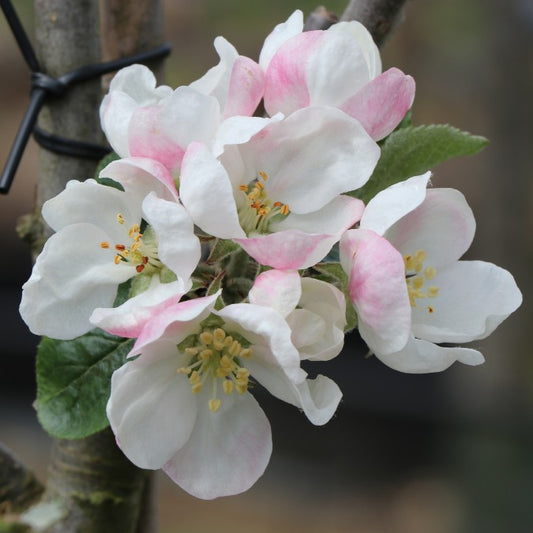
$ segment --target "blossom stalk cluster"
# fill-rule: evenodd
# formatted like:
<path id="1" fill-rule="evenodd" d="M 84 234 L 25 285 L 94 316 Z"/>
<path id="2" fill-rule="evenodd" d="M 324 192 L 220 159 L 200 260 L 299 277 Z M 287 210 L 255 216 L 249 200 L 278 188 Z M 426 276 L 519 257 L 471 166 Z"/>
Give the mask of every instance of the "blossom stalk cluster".
<path id="1" fill-rule="evenodd" d="M 102 127 L 117 157 L 94 179 L 69 182 L 65 190 L 43 205 L 43 218 L 55 232 L 44 247 L 23 290 L 21 314 L 33 332 L 58 339 L 73 339 L 97 327 L 120 337 L 136 339 L 127 362 L 113 373 L 107 415 L 121 449 L 139 468 L 162 469 L 190 494 L 207 499 L 246 491 L 263 474 L 273 450 L 269 423 L 253 394 L 258 385 L 302 411 L 314 425 L 326 424 L 334 414 L 343 395 L 335 382 L 324 375 L 310 377 L 301 362 L 331 360 L 341 353 L 346 332 L 356 325 L 347 321 L 347 310 L 356 311 L 358 331 L 373 355 L 390 367 L 402 372 L 438 372 L 457 361 L 474 366 L 484 361 L 479 350 L 455 345 L 485 338 L 522 302 L 511 273 L 487 262 L 460 260 L 474 237 L 475 219 L 463 195 L 456 190 L 430 187 L 430 172 L 387 187 L 364 205 L 357 193 L 370 179 L 380 157 L 380 142 L 396 129 L 414 102 L 415 82 L 396 67 L 383 72 L 379 52 L 367 30 L 357 22 L 341 22 L 324 31 L 303 32 L 302 12 L 297 11 L 267 36 L 257 62 L 241 55 L 221 36 L 214 43 L 221 61 L 201 78 L 177 89 L 158 85 L 149 69 L 137 64 L 117 72 L 100 108 Z M 325 279 L 322 266 L 335 264 L 334 251 L 338 250 L 338 277 Z M 118 301 L 119 286 L 128 298 Z M 267 115 L 255 114 L 261 103 Z"/>

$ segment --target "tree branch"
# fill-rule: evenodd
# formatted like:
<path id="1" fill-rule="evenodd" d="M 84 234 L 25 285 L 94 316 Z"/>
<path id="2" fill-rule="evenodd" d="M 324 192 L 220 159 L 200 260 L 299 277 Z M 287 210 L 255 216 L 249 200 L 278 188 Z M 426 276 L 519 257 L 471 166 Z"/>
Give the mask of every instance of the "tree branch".
<path id="1" fill-rule="evenodd" d="M 319 30 L 325 30 L 334 24 L 339 20 L 338 16 L 328 10 L 323 6 L 319 6 L 310 14 L 305 23 L 304 27 L 304 31 Z"/>
<path id="2" fill-rule="evenodd" d="M 404 3 L 408 0 L 351 0 L 341 17 L 341 21 L 356 20 L 364 24 L 371 34 L 378 47 L 381 47 L 394 28 L 402 19 Z"/>

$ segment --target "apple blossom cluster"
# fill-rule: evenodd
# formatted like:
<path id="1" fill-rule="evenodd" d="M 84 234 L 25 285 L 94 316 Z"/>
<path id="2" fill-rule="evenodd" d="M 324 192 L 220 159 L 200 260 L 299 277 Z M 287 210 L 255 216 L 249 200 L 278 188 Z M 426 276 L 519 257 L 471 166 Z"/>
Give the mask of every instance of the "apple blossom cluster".
<path id="1" fill-rule="evenodd" d="M 398 127 L 414 101 L 414 79 L 394 67 L 382 73 L 379 51 L 365 28 L 357 22 L 341 22 L 324 31 L 303 32 L 303 14 L 299 10 L 266 37 L 258 62 L 240 55 L 222 36 L 214 41 L 221 61 L 196 82 L 174 89 L 158 85 L 149 69 L 136 64 L 117 73 L 101 106 L 101 124 L 117 158 L 105 166 L 96 179 L 69 182 L 65 190 L 43 205 L 42 216 L 55 232 L 45 245 L 24 288 L 20 312 L 32 331 L 56 339 L 74 339 L 97 327 L 122 338 L 135 339 L 127 361 L 113 372 L 106 414 L 121 450 L 140 468 L 161 469 L 190 494 L 206 499 L 243 492 L 256 482 L 267 466 L 272 448 L 270 424 L 251 392 L 258 383 L 278 398 L 302 410 L 313 424 L 324 425 L 334 414 L 341 399 L 341 389 L 327 376 L 309 377 L 301 361 L 328 361 L 340 354 L 346 332 L 356 327 L 372 353 L 386 365 L 403 372 L 437 372 L 457 361 L 474 366 L 484 361 L 479 351 L 454 345 L 484 338 L 521 304 L 521 295 L 510 273 L 487 262 L 459 260 L 472 243 L 475 227 L 473 215 L 462 194 L 452 189 L 429 188 L 430 172 L 387 186 L 364 205 L 357 192 L 370 180 L 381 155 L 379 143 Z M 262 101 L 266 116 L 253 116 Z"/>

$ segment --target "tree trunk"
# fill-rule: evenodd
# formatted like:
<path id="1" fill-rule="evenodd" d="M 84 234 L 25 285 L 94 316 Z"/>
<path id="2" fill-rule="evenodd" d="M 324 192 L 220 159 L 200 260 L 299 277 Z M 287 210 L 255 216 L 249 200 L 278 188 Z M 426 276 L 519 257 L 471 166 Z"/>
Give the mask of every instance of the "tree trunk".
<path id="1" fill-rule="evenodd" d="M 153 485 L 148 474 L 131 464 L 119 450 L 109 429 L 88 438 L 74 441 L 54 440 L 48 481 L 42 503 L 31 509 L 29 522 L 41 531 L 52 533 L 76 532 L 81 533 L 143 533 L 156 531 L 153 491 Z M 101 61 L 99 26 L 102 18 L 104 59 L 114 59 L 147 50 L 163 42 L 162 6 L 159 0 L 132 2 L 121 0 L 102 2 L 103 10 L 101 18 L 98 0 L 35 0 L 37 54 L 43 71 L 55 78 L 73 69 Z M 103 143 L 98 111 L 102 96 L 101 80 L 97 78 L 71 87 L 63 96 L 49 98 L 39 116 L 39 126 L 46 131 L 70 139 L 93 143 Z M 68 180 L 75 179 L 82 180 L 94 176 L 97 161 L 61 155 L 42 149 L 39 155 L 39 163 L 36 212 L 39 213 L 43 203 L 63 190 Z M 43 223 L 34 244 L 34 255 L 38 253 L 42 240 L 51 233 Z"/>

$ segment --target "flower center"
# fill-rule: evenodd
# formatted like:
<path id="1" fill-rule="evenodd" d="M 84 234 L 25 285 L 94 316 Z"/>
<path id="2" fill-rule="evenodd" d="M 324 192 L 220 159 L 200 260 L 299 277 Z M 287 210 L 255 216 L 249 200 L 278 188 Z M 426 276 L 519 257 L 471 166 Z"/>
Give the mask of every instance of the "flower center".
<path id="1" fill-rule="evenodd" d="M 248 236 L 251 233 L 269 233 L 269 226 L 274 218 L 284 218 L 290 213 L 289 206 L 278 201 L 273 201 L 268 195 L 263 182 L 268 181 L 268 175 L 264 172 L 260 171 L 257 178 L 248 183 L 238 186 L 244 197 L 244 201 L 238 211 L 240 224 Z"/>
<path id="2" fill-rule="evenodd" d="M 147 231 L 148 235 L 145 236 L 141 231 L 139 224 L 134 224 L 129 227 L 128 234 L 131 241 L 129 244 L 119 243 L 115 244 L 114 248 L 116 252 L 114 259 L 114 263 L 118 265 L 124 262 L 129 263 L 135 266 L 138 273 L 152 273 L 160 270 L 163 266 L 158 257 L 158 253 L 157 242 L 152 232 Z M 116 220 L 119 225 L 125 225 L 125 220 L 122 214 L 118 213 Z M 111 245 L 106 241 L 102 241 L 99 246 L 103 249 L 109 249 Z"/>
<path id="3" fill-rule="evenodd" d="M 208 379 L 211 379 L 212 393 L 208 406 L 211 411 L 216 412 L 220 409 L 221 400 L 218 396 L 219 386 L 226 395 L 236 392 L 241 395 L 247 391 L 249 384 L 249 371 L 241 365 L 240 359 L 252 357 L 252 350 L 247 347 L 243 347 L 242 343 L 248 343 L 245 339 L 238 340 L 228 333 L 221 327 L 215 328 L 203 328 L 199 334 L 188 337 L 182 344 L 189 345 L 183 350 L 190 358 L 187 365 L 177 369 L 178 373 L 187 375 L 193 393 L 199 393 Z"/>
<path id="4" fill-rule="evenodd" d="M 406 281 L 410 304 L 413 307 L 417 307 L 417 299 L 433 298 L 437 296 L 439 291 L 438 287 L 433 285 L 425 286 L 426 281 L 432 280 L 436 274 L 436 269 L 431 266 L 424 267 L 424 263 L 427 257 L 427 253 L 421 249 L 412 254 L 406 254 L 403 256 L 406 274 Z M 434 307 L 428 304 L 427 309 L 430 314 L 434 313 Z"/>

